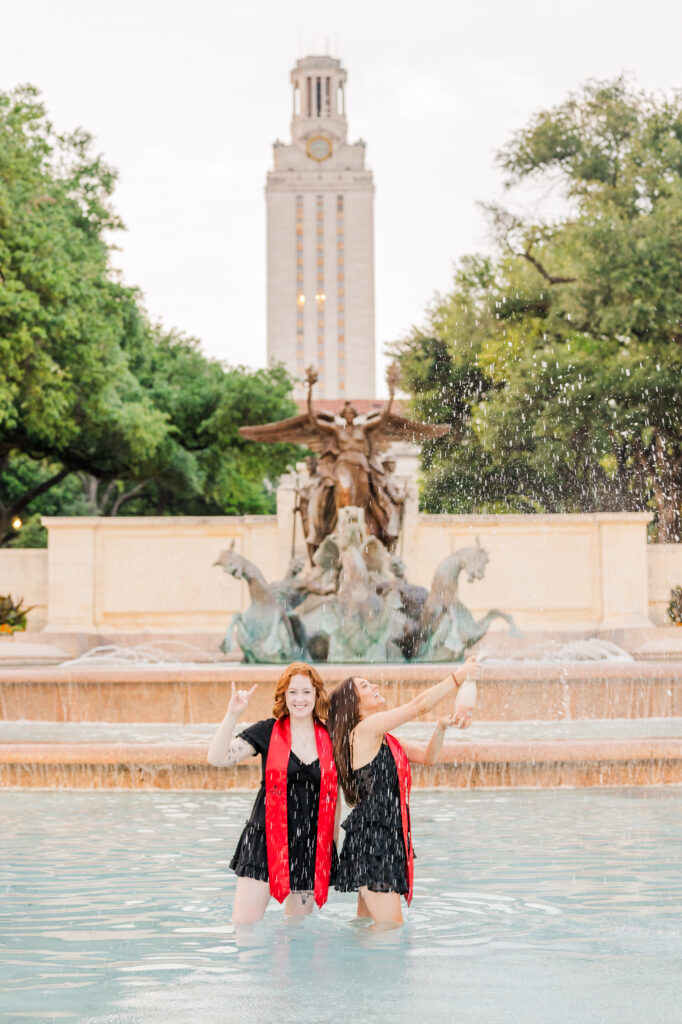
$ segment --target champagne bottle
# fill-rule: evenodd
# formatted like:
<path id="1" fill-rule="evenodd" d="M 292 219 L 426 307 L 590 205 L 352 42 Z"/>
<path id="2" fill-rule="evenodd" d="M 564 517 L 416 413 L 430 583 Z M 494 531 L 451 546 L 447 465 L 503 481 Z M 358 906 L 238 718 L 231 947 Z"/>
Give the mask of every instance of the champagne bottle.
<path id="1" fill-rule="evenodd" d="M 463 717 L 467 711 L 472 711 L 476 703 L 477 695 L 477 685 L 475 680 L 471 678 L 467 678 L 460 685 L 457 690 L 454 707 L 456 715 Z"/>

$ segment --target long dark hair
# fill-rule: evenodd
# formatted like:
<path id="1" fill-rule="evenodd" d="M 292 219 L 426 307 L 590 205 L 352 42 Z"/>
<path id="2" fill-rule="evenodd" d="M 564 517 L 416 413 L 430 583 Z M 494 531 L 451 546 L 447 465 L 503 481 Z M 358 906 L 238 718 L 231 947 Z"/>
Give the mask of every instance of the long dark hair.
<path id="1" fill-rule="evenodd" d="M 360 720 L 359 700 L 352 675 L 338 685 L 331 693 L 327 724 L 327 728 L 331 738 L 338 775 L 347 803 L 353 807 L 358 801 L 357 788 L 353 780 L 350 743 L 350 734 Z"/>

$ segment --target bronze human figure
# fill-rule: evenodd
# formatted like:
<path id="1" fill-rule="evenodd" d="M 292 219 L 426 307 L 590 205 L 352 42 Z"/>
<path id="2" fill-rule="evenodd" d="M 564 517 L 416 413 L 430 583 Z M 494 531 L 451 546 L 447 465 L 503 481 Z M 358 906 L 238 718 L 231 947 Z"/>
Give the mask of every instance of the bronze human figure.
<path id="1" fill-rule="evenodd" d="M 316 472 L 307 500 L 308 527 L 305 539 L 312 553 L 335 530 L 340 508 L 354 506 L 363 509 L 368 531 L 379 538 L 389 550 L 395 545 L 401 516 L 398 504 L 402 497 L 389 478 L 388 468 L 380 456 L 392 441 L 418 441 L 444 435 L 451 429 L 448 425 L 422 423 L 396 414 L 392 409 L 399 371 L 396 363 L 388 371 L 389 400 L 379 412 L 360 417 L 350 402 L 345 403 L 339 417 L 325 411 L 315 412 L 312 401 L 312 392 L 318 373 L 310 366 L 307 371 L 308 396 L 306 413 L 284 420 L 260 426 L 241 427 L 239 433 L 248 440 L 270 443 L 285 442 L 303 444 L 318 454 Z"/>

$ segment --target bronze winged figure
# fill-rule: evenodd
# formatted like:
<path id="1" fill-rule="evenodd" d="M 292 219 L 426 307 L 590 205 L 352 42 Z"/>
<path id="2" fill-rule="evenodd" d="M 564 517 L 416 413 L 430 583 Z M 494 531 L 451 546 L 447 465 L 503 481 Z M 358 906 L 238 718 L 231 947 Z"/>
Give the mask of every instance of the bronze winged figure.
<path id="1" fill-rule="evenodd" d="M 352 506 L 364 509 L 367 528 L 391 550 L 397 538 L 395 509 L 398 502 L 395 485 L 391 484 L 386 464 L 378 457 L 393 441 L 415 442 L 448 434 L 450 425 L 430 424 L 412 420 L 392 412 L 395 390 L 399 375 L 398 365 L 394 363 L 388 369 L 389 399 L 381 410 L 361 417 L 348 400 L 338 416 L 326 411 L 315 412 L 312 401 L 312 391 L 318 376 L 312 365 L 305 376 L 308 389 L 306 413 L 269 424 L 241 427 L 238 432 L 247 440 L 269 443 L 287 442 L 305 445 L 317 454 L 317 466 L 308 506 L 309 527 L 306 542 L 314 551 L 335 528 L 340 508 Z"/>

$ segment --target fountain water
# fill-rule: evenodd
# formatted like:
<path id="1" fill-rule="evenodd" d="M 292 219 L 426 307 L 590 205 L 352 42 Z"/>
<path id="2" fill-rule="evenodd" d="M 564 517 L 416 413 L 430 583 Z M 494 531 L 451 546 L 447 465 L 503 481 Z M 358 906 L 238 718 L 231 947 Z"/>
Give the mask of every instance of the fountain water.
<path id="1" fill-rule="evenodd" d="M 521 662 L 532 662 L 556 664 L 563 664 L 577 662 L 607 662 L 611 663 L 634 662 L 633 656 L 614 643 L 594 637 L 574 640 L 563 643 L 553 640 L 514 650 L 506 650 L 501 658 L 494 648 L 482 648 L 478 653 L 479 662 L 491 664 L 503 664 Z"/>
<path id="2" fill-rule="evenodd" d="M 241 767 L 230 775 L 206 765 L 205 752 L 212 725 L 223 716 L 232 679 L 244 689 L 259 682 L 252 709 L 254 719 L 270 716 L 278 666 L 158 664 L 109 665 L 87 660 L 56 669 L 0 669 L 0 710 L 5 723 L 0 729 L 0 781 L 8 786 L 207 789 L 256 785 L 257 773 Z M 500 663 L 483 660 L 478 681 L 479 699 L 474 728 L 445 746 L 443 766 L 415 771 L 415 786 L 488 787 L 646 784 L 682 781 L 682 664 L 589 660 L 559 664 L 532 660 Z M 385 686 L 389 703 L 402 703 L 444 675 L 449 666 L 406 663 L 363 667 L 363 674 Z M 319 669 L 328 686 L 357 670 L 355 666 L 322 665 Z"/>
<path id="3" fill-rule="evenodd" d="M 418 859 L 416 896 L 403 931 L 376 935 L 353 923 L 353 895 L 334 893 L 321 912 L 303 921 L 284 923 L 278 907 L 272 905 L 257 932 L 239 933 L 228 923 L 235 881 L 225 867 L 251 803 L 250 793 L 0 793 L 0 827 L 3 836 L 1 929 L 3 937 L 2 1004 L 8 1020 L 87 1021 L 91 1024 L 248 1024 L 256 1020 L 290 1024 L 362 1019 L 381 975 L 380 998 L 372 1000 L 372 1019 L 380 1024 L 459 1019 L 490 1024 L 567 1020 L 590 1024 L 676 1020 L 679 997 L 679 906 L 682 899 L 682 789 L 602 791 L 415 793 L 412 804 Z"/>
<path id="4" fill-rule="evenodd" d="M 163 666 L 176 665 L 187 668 L 208 663 L 220 664 L 225 659 L 196 645 L 180 641 L 153 641 L 142 645 L 134 646 L 104 645 L 91 648 L 79 657 L 61 662 L 61 668 L 85 667 L 121 667 L 126 666 L 135 667 L 151 665 Z"/>

